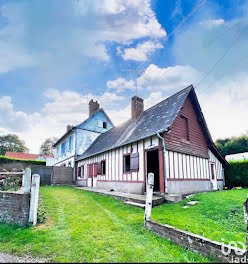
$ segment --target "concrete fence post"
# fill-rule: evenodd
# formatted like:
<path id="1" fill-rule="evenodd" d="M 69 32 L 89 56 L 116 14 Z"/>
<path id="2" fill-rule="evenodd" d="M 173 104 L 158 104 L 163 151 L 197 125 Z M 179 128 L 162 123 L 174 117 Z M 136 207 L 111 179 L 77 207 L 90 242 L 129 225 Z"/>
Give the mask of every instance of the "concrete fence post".
<path id="1" fill-rule="evenodd" d="M 150 220 L 151 216 L 152 206 L 153 193 L 154 179 L 154 175 L 153 173 L 149 173 L 147 178 L 146 191 L 146 203 L 145 210 L 144 221 L 144 225 L 146 225 L 146 221 L 149 220 Z"/>
<path id="2" fill-rule="evenodd" d="M 40 179 L 40 175 L 38 174 L 34 174 L 32 177 L 31 193 L 30 202 L 29 223 L 30 222 L 34 224 L 32 225 L 36 225 L 37 223 L 37 215 L 38 209 L 39 195 Z"/>
<path id="3" fill-rule="evenodd" d="M 31 170 L 30 168 L 26 168 L 23 175 L 22 180 L 22 185 L 24 188 L 24 193 L 30 193 L 31 185 Z"/>

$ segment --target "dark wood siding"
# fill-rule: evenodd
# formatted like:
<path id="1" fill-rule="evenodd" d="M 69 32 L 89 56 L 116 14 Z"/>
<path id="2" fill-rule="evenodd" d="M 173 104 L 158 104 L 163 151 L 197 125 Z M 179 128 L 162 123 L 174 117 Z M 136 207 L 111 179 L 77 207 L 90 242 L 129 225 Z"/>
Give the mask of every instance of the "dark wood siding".
<path id="1" fill-rule="evenodd" d="M 208 150 L 207 143 L 196 115 L 195 111 L 191 102 L 189 98 L 187 98 L 183 106 L 175 120 L 171 128 L 171 133 L 165 133 L 164 137 L 166 142 L 166 149 L 197 156 L 202 157 L 209 158 L 208 154 Z M 185 140 L 182 136 L 183 135 L 182 130 L 185 129 L 185 125 L 182 121 L 181 115 L 182 116 L 187 118 L 188 134 L 189 140 Z"/>

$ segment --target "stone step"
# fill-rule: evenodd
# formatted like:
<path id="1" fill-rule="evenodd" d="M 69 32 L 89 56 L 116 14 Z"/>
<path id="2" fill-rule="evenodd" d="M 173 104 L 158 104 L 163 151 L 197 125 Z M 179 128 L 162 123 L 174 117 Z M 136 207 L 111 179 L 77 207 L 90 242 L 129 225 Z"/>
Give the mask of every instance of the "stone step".
<path id="1" fill-rule="evenodd" d="M 164 198 L 167 203 L 176 203 L 182 201 L 183 198 L 182 195 L 176 195 L 170 194 L 172 195 L 164 195 Z"/>
<path id="2" fill-rule="evenodd" d="M 137 202 L 126 201 L 128 202 L 124 202 L 124 204 L 133 206 L 141 208 L 145 209 L 143 208 L 145 208 L 145 204 L 135 203 Z"/>

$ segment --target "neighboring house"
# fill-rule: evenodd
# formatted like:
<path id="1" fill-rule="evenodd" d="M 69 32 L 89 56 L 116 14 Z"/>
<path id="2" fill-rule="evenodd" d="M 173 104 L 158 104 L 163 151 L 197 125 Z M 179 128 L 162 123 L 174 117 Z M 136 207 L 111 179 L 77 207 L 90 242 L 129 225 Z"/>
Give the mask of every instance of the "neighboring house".
<path id="1" fill-rule="evenodd" d="M 8 157 L 14 158 L 22 160 L 35 160 L 46 161 L 46 165 L 49 166 L 48 162 L 49 164 L 52 160 L 53 162 L 54 156 L 52 155 L 34 154 L 31 154 L 16 152 L 6 152 L 5 156 Z"/>
<path id="2" fill-rule="evenodd" d="M 143 194 L 145 190 L 146 179 L 148 172 L 153 172 L 155 176 L 154 181 L 154 191 L 160 193 L 167 193 L 171 194 L 184 193 L 191 193 L 223 189 L 224 183 L 224 177 L 223 168 L 227 163 L 223 156 L 219 153 L 214 144 L 208 129 L 193 87 L 194 86 L 190 86 L 144 111 L 143 110 L 143 100 L 135 95 L 132 99 L 131 106 L 131 119 L 119 126 L 114 128 L 99 136 L 87 150 L 78 158 L 76 163 L 77 173 L 76 183 L 85 186 L 125 192 Z"/>
<path id="3" fill-rule="evenodd" d="M 74 167 L 75 156 L 82 155 L 85 151 L 92 143 L 98 136 L 112 128 L 113 128 L 113 124 L 103 109 L 102 109 L 97 101 L 95 103 L 92 99 L 89 103 L 89 118 L 80 124 L 76 126 L 72 126 L 68 125 L 66 133 L 54 144 L 55 154 L 55 159 L 54 166 L 59 166 Z"/>
<path id="4" fill-rule="evenodd" d="M 248 152 L 243 152 L 245 153 L 241 153 L 226 155 L 225 158 L 227 161 L 241 161 L 248 160 Z"/>

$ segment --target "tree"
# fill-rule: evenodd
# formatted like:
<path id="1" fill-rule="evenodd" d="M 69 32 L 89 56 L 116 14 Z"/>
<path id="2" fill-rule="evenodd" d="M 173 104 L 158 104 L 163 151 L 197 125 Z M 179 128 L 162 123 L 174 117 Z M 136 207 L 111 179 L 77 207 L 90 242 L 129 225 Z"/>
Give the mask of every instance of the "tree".
<path id="1" fill-rule="evenodd" d="M 234 137 L 226 139 L 218 139 L 215 143 L 217 148 L 218 148 L 222 155 L 226 155 L 240 153 L 247 152 L 248 150 L 248 137 L 247 135 L 243 135 L 239 137 Z"/>
<path id="2" fill-rule="evenodd" d="M 53 146 L 57 141 L 58 139 L 54 137 L 46 139 L 44 143 L 41 145 L 40 150 L 40 154 L 47 155 L 53 155 Z"/>
<path id="3" fill-rule="evenodd" d="M 13 134 L 6 134 L 8 135 L 0 136 L 0 155 L 5 155 L 7 151 L 8 152 L 22 152 L 26 153 L 28 152 L 28 148 L 25 146 L 25 142 L 18 137 L 17 135 Z"/>

